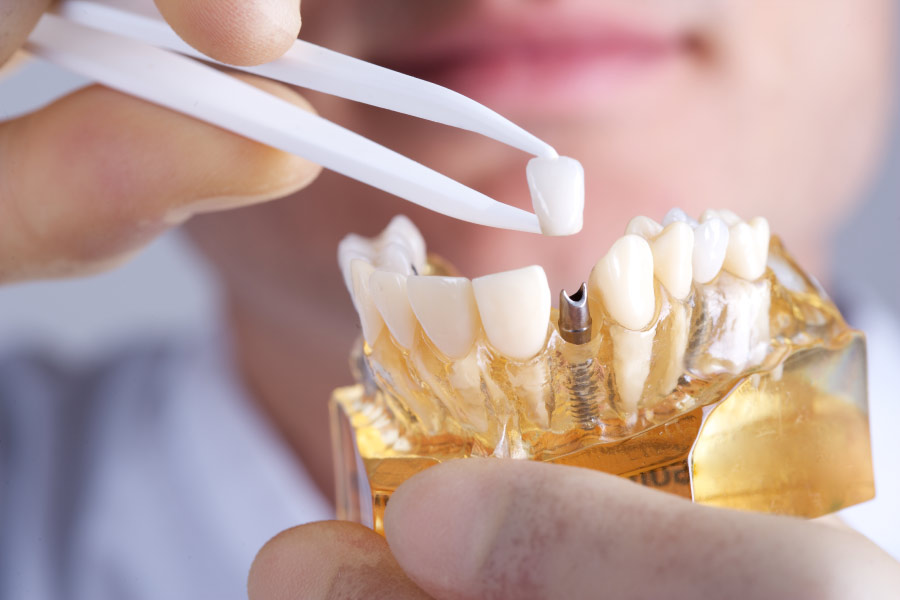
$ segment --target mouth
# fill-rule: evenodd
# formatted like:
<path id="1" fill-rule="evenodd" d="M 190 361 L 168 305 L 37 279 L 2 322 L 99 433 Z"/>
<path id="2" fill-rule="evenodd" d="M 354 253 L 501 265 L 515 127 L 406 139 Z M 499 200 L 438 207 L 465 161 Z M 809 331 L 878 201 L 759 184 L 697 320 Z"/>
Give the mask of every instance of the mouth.
<path id="1" fill-rule="evenodd" d="M 614 102 L 642 84 L 661 76 L 681 63 L 691 54 L 695 44 L 685 28 L 608 16 L 558 15 L 552 13 L 513 19 L 470 19 L 396 49 L 390 55 L 375 59 L 382 65 L 447 87 L 493 107 L 516 112 L 538 107 L 542 114 L 557 111 L 569 112 Z"/>

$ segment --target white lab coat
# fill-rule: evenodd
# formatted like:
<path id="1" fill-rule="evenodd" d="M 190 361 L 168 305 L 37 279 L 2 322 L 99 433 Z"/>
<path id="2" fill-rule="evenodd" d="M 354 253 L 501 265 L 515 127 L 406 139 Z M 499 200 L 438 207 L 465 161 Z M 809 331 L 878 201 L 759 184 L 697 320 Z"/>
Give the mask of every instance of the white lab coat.
<path id="1" fill-rule="evenodd" d="M 209 337 L 186 342 L 143 345 L 124 352 L 113 361 L 86 371 L 70 371 L 39 356 L 10 356 L 0 362 L 0 599 L 54 600 L 245 599 L 245 576 L 256 550 L 274 534 L 293 525 L 333 517 L 331 508 L 232 375 L 219 337 Z M 870 406 L 879 498 L 842 512 L 848 521 L 900 559 L 900 532 L 896 510 L 900 505 L 900 474 L 892 467 L 900 458 L 900 436 L 891 431 L 900 423 L 900 405 L 893 380 L 900 368 L 900 325 L 875 304 L 855 316 L 854 323 L 869 334 Z"/>

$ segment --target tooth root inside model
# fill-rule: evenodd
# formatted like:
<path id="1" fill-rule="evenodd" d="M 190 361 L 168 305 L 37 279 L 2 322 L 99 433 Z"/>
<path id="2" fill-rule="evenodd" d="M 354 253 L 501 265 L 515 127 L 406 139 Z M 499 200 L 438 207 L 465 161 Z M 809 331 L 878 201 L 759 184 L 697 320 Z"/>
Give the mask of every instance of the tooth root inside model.
<path id="1" fill-rule="evenodd" d="M 373 346 L 384 326 L 384 322 L 371 295 L 370 284 L 370 279 L 375 270 L 373 266 L 364 260 L 360 259 L 355 259 L 350 262 L 350 267 L 354 301 L 361 323 L 364 338 L 369 345 Z"/>
<path id="2" fill-rule="evenodd" d="M 768 248 L 770 236 L 768 223 L 764 218 L 758 217 L 747 223 L 742 222 L 731 225 L 729 232 L 729 240 L 723 267 L 731 273 L 746 280 L 754 280 L 758 278 L 765 272 L 768 253 Z"/>
<path id="3" fill-rule="evenodd" d="M 630 330 L 620 326 L 613 325 L 610 329 L 613 348 L 613 369 L 618 396 L 616 408 L 621 416 L 626 419 L 633 416 L 638 407 L 650 371 L 654 334 L 654 330 L 642 331 Z"/>
<path id="4" fill-rule="evenodd" d="M 472 348 L 481 327 L 471 280 L 458 277 L 414 276 L 407 279 L 407 292 L 411 308 L 429 339 L 443 354 L 452 359 L 464 358 Z"/>
<path id="5" fill-rule="evenodd" d="M 407 276 L 397 272 L 381 271 L 374 271 L 370 277 L 369 284 L 372 298 L 386 325 L 397 342 L 406 349 L 412 348 L 417 326 L 417 321 L 410 304 L 407 293 Z"/>
<path id="6" fill-rule="evenodd" d="M 550 289 L 543 269 L 537 265 L 516 270 L 484 276 L 472 281 L 477 305 L 486 335 L 492 346 L 508 357 L 519 360 L 526 360 L 534 356 L 543 348 L 547 335 L 551 305 Z"/>
<path id="7" fill-rule="evenodd" d="M 584 171 L 582 165 L 576 160 L 566 157 L 546 158 L 538 157 L 530 160 L 527 166 L 527 179 L 532 198 L 533 207 L 538 218 L 542 234 L 550 236 L 560 236 L 571 235 L 580 231 L 583 224 L 584 198 Z"/>
<path id="8" fill-rule="evenodd" d="M 655 315 L 654 272 L 653 254 L 647 241 L 640 236 L 629 234 L 616 241 L 606 255 L 597 262 L 590 276 L 590 289 L 592 294 L 599 295 L 607 312 L 613 320 L 627 329 L 640 330 L 648 326 Z"/>

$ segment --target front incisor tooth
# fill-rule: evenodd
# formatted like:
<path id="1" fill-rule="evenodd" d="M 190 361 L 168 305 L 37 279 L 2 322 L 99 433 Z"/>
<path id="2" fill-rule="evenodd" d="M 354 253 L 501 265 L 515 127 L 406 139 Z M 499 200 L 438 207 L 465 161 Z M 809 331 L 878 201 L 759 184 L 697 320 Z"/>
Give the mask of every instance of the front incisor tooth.
<path id="1" fill-rule="evenodd" d="M 729 241 L 724 262 L 724 268 L 731 273 L 746 280 L 755 280 L 765 273 L 770 235 L 768 222 L 763 217 L 756 217 L 749 223 L 738 223 L 730 227 L 729 234 Z"/>
<path id="2" fill-rule="evenodd" d="M 702 284 L 707 283 L 716 277 L 722 267 L 726 254 L 729 242 L 729 229 L 725 222 L 716 216 L 705 221 L 694 230 L 694 247 L 692 255 L 693 277 L 695 281 Z"/>
<path id="3" fill-rule="evenodd" d="M 590 281 L 591 294 L 599 294 L 607 311 L 612 319 L 627 329 L 640 330 L 648 326 L 655 315 L 654 269 L 652 252 L 648 242 L 640 236 L 629 234 L 616 241 L 605 256 L 598 261 L 591 272 Z"/>
<path id="4" fill-rule="evenodd" d="M 480 328 L 480 322 L 471 280 L 459 277 L 413 276 L 407 279 L 407 292 L 411 308 L 429 339 L 443 354 L 452 359 L 464 358 L 472 348 Z"/>
<path id="5" fill-rule="evenodd" d="M 353 259 L 350 264 L 354 303 L 359 315 L 364 337 L 370 347 L 374 344 L 384 326 L 384 322 L 372 298 L 370 288 L 370 279 L 375 270 L 371 264 L 361 259 Z"/>
<path id="6" fill-rule="evenodd" d="M 411 308 L 407 293 L 407 277 L 401 273 L 385 271 L 376 271 L 371 274 L 369 282 L 371 296 L 387 327 L 397 342 L 406 349 L 412 348 L 415 336 L 417 323 L 415 315 Z"/>
<path id="7" fill-rule="evenodd" d="M 547 335 L 551 305 L 550 289 L 544 270 L 539 266 L 530 266 L 521 269 L 489 275 L 474 279 L 472 283 L 479 312 L 488 340 L 499 352 L 513 359 L 526 360 L 534 356 L 543 348 Z"/>
<path id="8" fill-rule="evenodd" d="M 653 258 L 654 269 L 656 276 L 672 296 L 680 301 L 686 298 L 690 292 L 692 279 L 692 257 L 694 246 L 694 231 L 688 223 L 681 221 L 672 221 L 656 239 L 650 242 Z"/>
<path id="9" fill-rule="evenodd" d="M 628 224 L 625 231 L 626 234 L 634 234 L 649 239 L 653 239 L 662 232 L 663 227 L 653 219 L 645 216 L 635 216 Z"/>
<path id="10" fill-rule="evenodd" d="M 546 158 L 538 157 L 530 160 L 527 166 L 527 180 L 531 194 L 534 209 L 539 221 L 542 234 L 550 236 L 560 236 L 571 235 L 580 231 L 583 225 L 584 197 L 584 171 L 582 165 L 576 160 L 568 157 Z"/>

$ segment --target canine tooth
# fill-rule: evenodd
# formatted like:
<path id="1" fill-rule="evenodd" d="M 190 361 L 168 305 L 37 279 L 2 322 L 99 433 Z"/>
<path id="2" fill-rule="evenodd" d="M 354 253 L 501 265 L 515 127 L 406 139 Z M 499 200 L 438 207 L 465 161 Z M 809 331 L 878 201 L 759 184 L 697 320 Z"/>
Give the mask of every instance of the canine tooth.
<path id="1" fill-rule="evenodd" d="M 499 352 L 514 359 L 525 360 L 532 357 L 540 351 L 546 341 L 551 305 L 550 289 L 544 270 L 537 265 L 476 278 L 472 282 L 477 305 L 488 340 Z"/>
<path id="2" fill-rule="evenodd" d="M 763 217 L 756 217 L 749 223 L 738 223 L 730 227 L 729 234 L 729 240 L 724 263 L 724 268 L 736 276 L 749 280 L 755 280 L 765 272 L 770 234 L 768 222 Z"/>
<path id="3" fill-rule="evenodd" d="M 647 216 L 635 216 L 628 224 L 625 231 L 626 234 L 631 234 L 638 235 L 647 239 L 655 238 L 663 230 L 663 226 Z"/>
<path id="4" fill-rule="evenodd" d="M 382 246 L 375 260 L 375 266 L 382 270 L 397 273 L 408 276 L 413 274 L 414 265 L 413 264 L 414 259 L 411 255 L 411 250 L 408 245 L 395 241 L 390 241 Z"/>
<path id="5" fill-rule="evenodd" d="M 635 331 L 614 325 L 610 329 L 610 334 L 613 346 L 613 364 L 616 386 L 620 402 L 617 408 L 622 412 L 630 414 L 636 410 L 650 371 L 654 331 Z"/>
<path id="6" fill-rule="evenodd" d="M 425 240 L 420 232 L 410 219 L 403 215 L 397 215 L 391 221 L 380 236 L 380 244 L 386 244 L 392 242 L 399 242 L 406 246 L 410 251 L 409 255 L 412 259 L 412 263 L 418 272 L 422 272 L 425 265 L 427 257 Z"/>
<path id="7" fill-rule="evenodd" d="M 407 279 L 407 292 L 411 308 L 428 337 L 440 351 L 452 359 L 459 359 L 467 355 L 475 342 L 480 326 L 478 311 L 471 281 L 461 277 L 412 276 Z"/>
<path id="8" fill-rule="evenodd" d="M 407 349 L 412 348 L 416 331 L 417 321 L 410 305 L 407 293 L 407 276 L 401 273 L 385 271 L 375 271 L 370 276 L 369 283 L 371 296 L 385 323 L 392 335 L 400 345 Z"/>
<path id="9" fill-rule="evenodd" d="M 651 321 L 655 313 L 655 298 L 653 278 L 653 255 L 648 242 L 640 236 L 629 234 L 616 241 L 605 256 L 598 261 L 591 272 L 590 285 L 592 292 L 600 294 L 607 311 L 614 320 L 627 329 L 638 330 L 645 328 Z"/>
<path id="10" fill-rule="evenodd" d="M 373 300 L 370 289 L 370 279 L 375 270 L 369 262 L 361 259 L 353 259 L 350 263 L 354 303 L 360 318 L 364 337 L 369 346 L 373 345 L 384 326 L 384 322 Z"/>
<path id="11" fill-rule="evenodd" d="M 729 229 L 725 222 L 717 217 L 711 217 L 700 224 L 694 231 L 694 246 L 692 256 L 693 278 L 697 283 L 707 283 L 716 277 L 723 264 L 729 244 Z"/>
<path id="12" fill-rule="evenodd" d="M 349 234 L 342 239 L 338 246 L 338 261 L 345 284 L 352 296 L 352 282 L 350 266 L 351 261 L 355 259 L 362 259 L 370 263 L 375 253 L 372 243 L 367 239 L 361 236 L 354 234 Z"/>
<path id="13" fill-rule="evenodd" d="M 542 234 L 550 236 L 560 236 L 569 235 L 579 232 L 583 225 L 584 197 L 584 171 L 580 162 L 569 157 L 547 158 L 538 157 L 530 160 L 527 166 L 526 173 L 535 213 L 538 217 Z"/>
<path id="14" fill-rule="evenodd" d="M 694 245 L 694 232 L 689 223 L 681 221 L 672 221 L 656 239 L 650 242 L 653 258 L 653 265 L 656 276 L 672 296 L 679 300 L 685 299 L 691 290 L 692 272 L 692 256 Z"/>
<path id="15" fill-rule="evenodd" d="M 662 226 L 665 227 L 675 222 L 682 222 L 687 224 L 692 227 L 696 227 L 698 223 L 685 212 L 681 209 L 676 207 L 669 210 L 663 219 Z"/>

